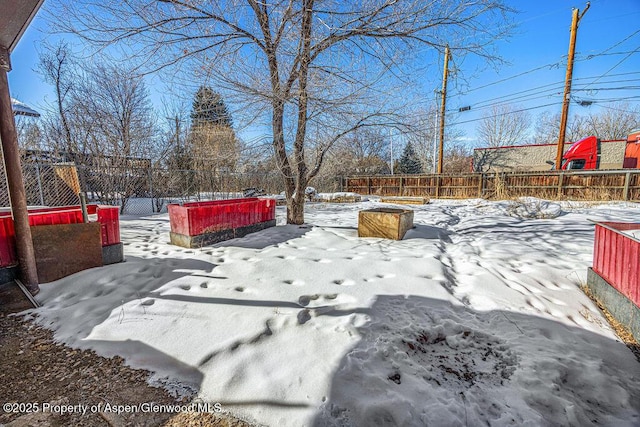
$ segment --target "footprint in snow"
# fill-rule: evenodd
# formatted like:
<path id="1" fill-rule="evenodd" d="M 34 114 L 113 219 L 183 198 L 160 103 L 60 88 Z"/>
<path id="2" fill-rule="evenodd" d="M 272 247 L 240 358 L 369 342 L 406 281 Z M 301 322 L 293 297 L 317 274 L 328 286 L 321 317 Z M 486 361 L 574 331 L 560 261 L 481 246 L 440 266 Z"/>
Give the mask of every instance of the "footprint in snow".
<path id="1" fill-rule="evenodd" d="M 311 315 L 309 310 L 308 309 L 304 309 L 299 312 L 297 316 L 297 320 L 299 325 L 303 325 L 304 324 L 311 319 Z"/>
<path id="2" fill-rule="evenodd" d="M 150 306 L 154 304 L 155 303 L 155 299 L 150 298 L 150 299 L 145 300 L 141 302 L 141 305 L 146 306 Z"/>
<path id="3" fill-rule="evenodd" d="M 313 295 L 304 295 L 300 296 L 298 301 L 300 305 L 305 306 L 307 306 L 311 301 L 312 300 L 317 300 L 319 297 L 318 293 Z"/>
<path id="4" fill-rule="evenodd" d="M 344 286 L 351 286 L 355 285 L 355 282 L 353 280 L 347 279 L 338 279 L 331 282 L 334 284 Z"/>

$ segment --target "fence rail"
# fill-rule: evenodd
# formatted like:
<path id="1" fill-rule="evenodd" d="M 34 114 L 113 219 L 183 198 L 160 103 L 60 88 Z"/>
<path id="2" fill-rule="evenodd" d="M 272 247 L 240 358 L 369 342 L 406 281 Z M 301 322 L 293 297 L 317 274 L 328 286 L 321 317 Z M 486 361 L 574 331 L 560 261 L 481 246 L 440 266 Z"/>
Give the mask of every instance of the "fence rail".
<path id="1" fill-rule="evenodd" d="M 611 200 L 640 201 L 640 170 L 619 170 L 615 171 L 556 171 L 529 173 L 515 172 L 489 173 L 479 173 L 460 175 L 395 175 L 346 177 L 343 184 L 344 190 L 365 195 L 392 196 L 418 196 L 436 198 L 498 198 L 528 196 L 556 199 Z"/>
<path id="2" fill-rule="evenodd" d="M 121 214 L 141 215 L 165 212 L 168 203 L 177 202 L 209 200 L 242 196 L 244 190 L 250 188 L 260 189 L 269 194 L 279 194 L 284 190 L 282 177 L 279 172 L 245 173 L 233 173 L 209 170 L 182 170 L 166 168 L 144 167 L 135 164 L 119 167 L 106 165 L 77 165 L 73 163 L 60 163 L 23 161 L 22 167 L 27 203 L 32 206 L 60 206 L 78 204 L 80 191 L 85 194 L 88 202 L 119 206 Z M 317 178 L 313 184 L 319 191 L 333 192 L 341 189 L 342 179 L 333 177 Z M 9 197 L 6 185 L 0 185 L 0 206 L 9 206 Z M 4 168 L 0 168 L 0 182 L 6 182 Z"/>
<path id="3" fill-rule="evenodd" d="M 119 206 L 121 214 L 140 215 L 165 212 L 168 204 L 174 202 L 240 197 L 245 188 L 260 188 L 269 194 L 279 194 L 283 189 L 282 176 L 277 172 L 251 173 L 225 173 L 201 170 L 182 170 L 147 167 L 104 167 L 63 163 L 26 162 L 22 166 L 28 205 L 36 206 L 61 206 L 79 203 L 78 193 L 85 193 L 88 202 Z M 621 170 L 617 171 L 546 172 L 526 173 L 511 172 L 456 175 L 411 175 L 339 177 L 317 177 L 312 184 L 320 192 L 348 191 L 366 195 L 393 196 L 418 196 L 436 198 L 501 198 L 527 196 L 556 199 L 640 201 L 640 170 Z M 0 184 L 0 206 L 10 206 L 6 186 Z M 0 167 L 0 180 L 6 182 L 3 171 Z"/>

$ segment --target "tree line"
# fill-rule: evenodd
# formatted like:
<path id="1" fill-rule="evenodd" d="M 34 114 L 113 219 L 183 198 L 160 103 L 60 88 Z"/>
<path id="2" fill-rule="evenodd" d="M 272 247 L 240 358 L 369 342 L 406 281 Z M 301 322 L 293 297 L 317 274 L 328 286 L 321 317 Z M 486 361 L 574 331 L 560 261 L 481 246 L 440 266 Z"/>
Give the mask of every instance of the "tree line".
<path id="1" fill-rule="evenodd" d="M 133 69 L 146 73 L 169 70 L 183 77 L 201 77 L 223 90 L 243 114 L 243 123 L 260 123 L 268 129 L 271 152 L 269 159 L 278 171 L 287 202 L 287 223 L 303 224 L 305 188 L 324 171 L 325 161 L 339 151 L 343 142 L 350 138 L 361 138 L 365 131 L 393 127 L 400 131 L 416 127 L 415 120 L 406 120 L 410 99 L 397 96 L 418 79 L 415 71 L 424 66 L 424 53 L 444 51 L 446 45 L 461 58 L 466 54 L 476 55 L 491 63 L 500 61 L 494 50 L 496 40 L 504 37 L 512 30 L 511 17 L 514 12 L 503 0 L 483 0 L 426 2 L 421 0 L 348 2 L 337 0 L 278 0 L 267 2 L 252 0 L 225 0 L 210 2 L 183 0 L 144 2 L 129 0 L 104 0 L 97 3 L 90 0 L 65 0 L 49 4 L 52 25 L 58 30 L 76 35 L 98 50 L 120 49 L 121 59 Z M 368 160 L 374 168 L 379 162 L 372 157 Z M 356 154 L 357 163 L 364 160 Z"/>
<path id="2" fill-rule="evenodd" d="M 527 111 L 521 107 L 513 104 L 501 104 L 493 107 L 484 116 L 477 126 L 478 144 L 482 147 L 494 147 L 514 145 L 537 144 L 550 144 L 557 143 L 559 135 L 560 113 L 551 113 L 546 111 L 534 117 Z M 570 116 L 567 123 L 566 142 L 574 142 L 589 136 L 594 135 L 603 140 L 617 140 L 624 139 L 632 130 L 640 128 L 640 107 L 634 106 L 627 102 L 614 102 L 605 105 L 599 111 L 589 111 L 584 114 L 576 113 Z"/>

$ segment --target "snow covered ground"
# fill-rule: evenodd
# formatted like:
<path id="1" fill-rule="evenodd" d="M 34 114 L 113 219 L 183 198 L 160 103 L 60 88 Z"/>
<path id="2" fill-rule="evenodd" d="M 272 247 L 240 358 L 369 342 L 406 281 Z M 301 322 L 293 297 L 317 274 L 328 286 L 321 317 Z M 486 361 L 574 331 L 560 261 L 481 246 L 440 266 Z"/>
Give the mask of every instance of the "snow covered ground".
<path id="1" fill-rule="evenodd" d="M 197 393 L 203 400 L 222 403 L 224 409 L 256 423 L 272 426 L 379 426 L 524 425 L 621 426 L 640 425 L 640 363 L 616 337 L 595 306 L 579 289 L 591 264 L 594 226 L 586 220 L 639 221 L 640 206 L 636 204 L 559 204 L 532 199 L 519 203 L 478 200 L 438 201 L 415 209 L 414 228 L 400 241 L 357 237 L 357 211 L 381 205 L 373 201 L 356 204 L 307 204 L 305 226 L 284 225 L 284 210 L 277 209 L 279 226 L 210 247 L 192 250 L 170 245 L 167 214 L 120 220 L 127 262 L 79 273 L 43 286 L 38 298 L 45 306 L 31 314 L 54 332 L 57 339 L 73 346 L 95 349 L 100 355 L 124 357 L 131 366 L 153 370 L 157 381 L 180 394 Z"/>

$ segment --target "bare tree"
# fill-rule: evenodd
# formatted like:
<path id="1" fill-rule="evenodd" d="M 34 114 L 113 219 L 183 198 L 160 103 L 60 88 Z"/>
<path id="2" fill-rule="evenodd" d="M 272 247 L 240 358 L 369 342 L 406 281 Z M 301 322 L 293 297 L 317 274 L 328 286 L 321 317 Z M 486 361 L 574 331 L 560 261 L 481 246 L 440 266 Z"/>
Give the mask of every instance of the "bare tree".
<path id="1" fill-rule="evenodd" d="M 560 117 L 560 113 L 551 114 L 548 110 L 538 115 L 534 129 L 534 134 L 530 142 L 540 144 L 557 144 L 559 136 Z M 567 124 L 566 137 L 566 142 L 575 142 L 589 135 L 591 131 L 588 121 L 584 116 L 574 114 L 569 119 Z"/>
<path id="2" fill-rule="evenodd" d="M 129 70 L 113 65 L 98 64 L 86 69 L 85 77 L 74 94 L 74 103 L 77 113 L 93 119 L 93 127 L 92 131 L 95 135 L 95 144 L 90 148 L 94 154 L 113 156 L 123 158 L 134 156 L 148 156 L 153 142 L 155 120 L 149 99 L 148 92 L 141 77 L 136 75 Z"/>
<path id="3" fill-rule="evenodd" d="M 355 131 L 338 141 L 326 156 L 325 162 L 322 173 L 324 175 L 342 176 L 355 175 L 387 173 L 389 169 L 384 159 L 387 157 L 389 143 L 388 136 L 384 135 L 384 130 L 380 128 L 364 128 Z"/>
<path id="4" fill-rule="evenodd" d="M 404 62 L 417 56 L 416 48 L 422 46 L 443 50 L 447 42 L 458 57 L 469 51 L 495 60 L 490 50 L 496 38 L 502 37 L 509 29 L 505 22 L 510 10 L 503 0 L 472 0 L 461 2 L 454 0 L 375 0 L 363 2 L 347 2 L 336 0 L 276 0 L 268 2 L 253 0 L 232 0 L 209 2 L 190 0 L 135 1 L 131 0 L 73 1 L 63 1 L 55 16 L 65 18 L 65 29 L 76 33 L 101 46 L 117 44 L 131 52 L 130 60 L 138 59 L 140 64 L 150 71 L 193 59 L 202 70 L 211 71 L 210 77 L 217 80 L 217 86 L 235 93 L 237 102 L 245 101 L 257 111 L 268 114 L 277 166 L 281 173 L 287 198 L 287 223 L 301 224 L 304 220 L 304 189 L 319 172 L 325 157 L 333 144 L 354 130 L 382 123 L 398 101 L 399 90 L 381 90 L 390 73 L 402 74 Z M 323 128 L 324 136 L 313 141 L 307 137 L 311 123 Z"/>
<path id="5" fill-rule="evenodd" d="M 632 130 L 640 128 L 640 107 L 633 107 L 628 103 L 615 103 L 606 107 L 597 114 L 589 114 L 587 120 L 591 129 L 590 134 L 595 135 L 604 140 L 625 139 Z M 585 137 L 590 135 L 583 135 Z"/>
<path id="6" fill-rule="evenodd" d="M 479 123 L 477 130 L 479 141 L 484 145 L 490 147 L 498 147 L 512 145 L 521 145 L 526 141 L 531 122 L 529 113 L 515 106 L 507 104 L 500 104 L 492 107 Z"/>
<path id="7" fill-rule="evenodd" d="M 56 115 L 46 117 L 48 136 L 50 140 L 55 141 L 55 145 L 68 152 L 74 151 L 78 149 L 72 133 L 72 125 L 69 118 L 72 93 L 76 79 L 75 73 L 77 65 L 74 59 L 68 43 L 61 42 L 55 46 L 46 46 L 46 52 L 41 53 L 37 71 L 43 76 L 45 81 L 53 86 L 55 91 L 55 104 Z"/>
<path id="8" fill-rule="evenodd" d="M 22 149 L 41 149 L 42 141 L 42 131 L 36 120 L 32 117 L 19 116 L 15 116 L 16 130 L 18 137 L 19 147 Z"/>
<path id="9" fill-rule="evenodd" d="M 443 157 L 444 157 L 443 166 L 447 173 L 458 174 L 472 173 L 472 156 L 470 148 L 466 145 L 459 141 L 455 141 L 448 145 Z"/>

